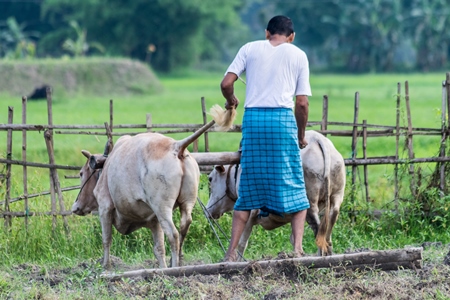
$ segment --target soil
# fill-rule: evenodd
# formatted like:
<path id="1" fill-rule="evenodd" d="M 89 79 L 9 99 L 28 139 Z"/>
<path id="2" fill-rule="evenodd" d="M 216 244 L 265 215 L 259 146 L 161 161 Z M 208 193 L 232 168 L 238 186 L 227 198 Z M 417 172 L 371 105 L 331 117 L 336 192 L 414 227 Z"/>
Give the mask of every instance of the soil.
<path id="1" fill-rule="evenodd" d="M 267 299 L 435 299 L 450 299 L 450 255 L 449 246 L 444 246 L 440 243 L 423 243 L 424 257 L 422 269 L 413 270 L 384 271 L 376 270 L 335 272 L 329 269 L 296 269 L 290 268 L 274 271 L 249 267 L 237 275 L 197 275 L 186 277 L 177 277 L 159 276 L 152 278 L 139 277 L 114 280 L 107 280 L 99 278 L 102 271 L 94 261 L 83 262 L 72 268 L 48 269 L 28 264 L 14 266 L 8 274 L 4 274 L 3 281 L 18 279 L 25 283 L 24 290 L 39 286 L 41 291 L 37 298 L 42 299 L 125 299 Z M 117 271 L 127 271 L 140 269 L 157 268 L 156 261 L 148 260 L 139 265 L 128 266 L 116 257 L 112 257 L 113 268 Z M 23 294 L 2 292 L 1 299 L 20 299 Z M 287 258 L 288 254 L 280 253 L 276 259 Z M 369 249 L 358 249 L 351 252 L 361 252 Z M 188 264 L 203 264 L 200 260 Z M 2 290 L 2 280 L 0 280 L 0 293 Z"/>

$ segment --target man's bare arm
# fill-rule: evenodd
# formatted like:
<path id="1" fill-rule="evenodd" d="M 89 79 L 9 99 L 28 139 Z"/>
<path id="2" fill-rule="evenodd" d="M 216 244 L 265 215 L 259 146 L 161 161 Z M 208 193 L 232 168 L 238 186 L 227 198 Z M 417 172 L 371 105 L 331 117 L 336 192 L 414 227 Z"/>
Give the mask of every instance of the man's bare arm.
<path id="1" fill-rule="evenodd" d="M 238 78 L 239 77 L 235 74 L 230 72 L 228 72 L 225 76 L 221 83 L 221 90 L 223 95 L 226 100 L 225 107 L 227 109 L 231 109 L 232 107 L 237 108 L 239 101 L 237 97 L 235 96 L 234 91 L 234 83 Z"/>
<path id="2" fill-rule="evenodd" d="M 299 145 L 301 149 L 305 148 L 308 144 L 305 139 L 305 132 L 308 119 L 309 108 L 309 104 L 308 97 L 305 95 L 297 95 L 296 97 L 295 110 L 295 116 L 297 124 L 298 130 L 298 135 Z"/>

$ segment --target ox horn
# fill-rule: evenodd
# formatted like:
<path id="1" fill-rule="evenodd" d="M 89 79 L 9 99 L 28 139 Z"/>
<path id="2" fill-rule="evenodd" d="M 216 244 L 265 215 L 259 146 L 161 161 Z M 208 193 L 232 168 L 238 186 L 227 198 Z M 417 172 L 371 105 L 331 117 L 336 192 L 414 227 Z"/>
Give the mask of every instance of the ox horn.
<path id="1" fill-rule="evenodd" d="M 109 139 L 108 139 L 105 145 L 104 152 L 103 156 L 105 157 L 109 157 L 108 156 L 112 149 L 112 141 L 111 143 Z"/>
<path id="2" fill-rule="evenodd" d="M 86 150 L 83 150 L 81 151 L 84 156 L 89 159 L 91 157 L 91 153 L 90 152 Z"/>

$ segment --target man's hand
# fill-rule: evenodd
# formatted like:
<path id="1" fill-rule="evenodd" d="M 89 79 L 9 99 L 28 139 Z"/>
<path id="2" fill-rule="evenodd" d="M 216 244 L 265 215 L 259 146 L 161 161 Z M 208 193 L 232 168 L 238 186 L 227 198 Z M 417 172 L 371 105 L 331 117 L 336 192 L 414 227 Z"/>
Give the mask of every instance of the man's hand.
<path id="1" fill-rule="evenodd" d="M 303 140 L 299 141 L 299 145 L 300 149 L 304 149 L 308 144 L 306 140 L 307 139 L 301 139 Z"/>
<path id="2" fill-rule="evenodd" d="M 238 98 L 233 95 L 231 98 L 231 101 L 228 101 L 228 99 L 225 103 L 225 109 L 229 110 L 230 109 L 235 108 L 236 110 L 237 106 L 238 108 L 239 102 Z"/>

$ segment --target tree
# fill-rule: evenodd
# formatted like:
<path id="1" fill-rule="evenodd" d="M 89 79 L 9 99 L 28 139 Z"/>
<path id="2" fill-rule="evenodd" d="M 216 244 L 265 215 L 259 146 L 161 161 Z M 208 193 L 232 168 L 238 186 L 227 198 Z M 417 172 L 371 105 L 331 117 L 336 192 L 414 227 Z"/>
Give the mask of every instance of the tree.
<path id="1" fill-rule="evenodd" d="M 77 36 L 76 41 L 69 38 L 65 40 L 62 46 L 64 50 L 69 52 L 76 57 L 85 56 L 89 48 L 95 48 L 101 52 L 104 52 L 104 49 L 102 45 L 96 42 L 92 42 L 88 43 L 87 40 L 87 31 L 79 26 L 78 22 L 74 21 L 70 21 L 70 25 L 74 30 Z"/>
<path id="2" fill-rule="evenodd" d="M 443 0 L 412 0 L 409 9 L 410 13 L 409 18 L 409 28 L 408 33 L 413 36 L 414 45 L 417 50 L 417 59 L 416 64 L 419 69 L 425 71 L 440 69 L 447 64 L 448 60 L 449 46 L 450 32 L 448 29 L 450 26 L 450 8 L 447 1 Z"/>
<path id="3" fill-rule="evenodd" d="M 402 0 L 381 0 L 367 1 L 361 0 L 341 2 L 337 1 L 302 1 L 294 4 L 280 0 L 278 6 L 283 7 L 285 12 L 292 17 L 298 29 L 297 34 L 305 45 L 314 48 L 320 48 L 320 52 L 329 65 L 336 67 L 342 66 L 348 71 L 354 72 L 381 71 L 388 71 L 393 69 L 394 52 L 398 44 L 403 32 Z"/>
<path id="4" fill-rule="evenodd" d="M 57 24 L 66 23 L 70 20 L 74 20 L 84 25 L 92 38 L 100 42 L 105 47 L 107 54 L 129 56 L 145 60 L 150 45 L 154 45 L 155 51 L 152 55 L 152 65 L 155 69 L 167 72 L 179 67 L 188 66 L 197 61 L 202 57 L 215 56 L 214 50 L 211 46 L 212 41 L 208 41 L 203 38 L 205 33 L 214 32 L 224 40 L 228 37 L 224 34 L 226 30 L 241 22 L 238 13 L 242 4 L 237 0 L 222 1 L 216 0 L 135 0 L 131 1 L 119 0 L 48 0 L 44 2 L 43 11 L 44 19 L 56 28 Z M 66 27 L 54 31 L 67 31 Z M 221 38 L 216 38 L 216 42 L 220 42 Z"/>
<path id="5" fill-rule="evenodd" d="M 28 31 L 24 31 L 25 24 L 19 24 L 14 17 L 8 17 L 2 29 L 0 26 L 0 57 L 3 57 L 13 59 L 21 59 L 33 57 L 35 56 L 35 44 L 32 38 L 36 38 L 39 34 L 35 32 Z"/>

